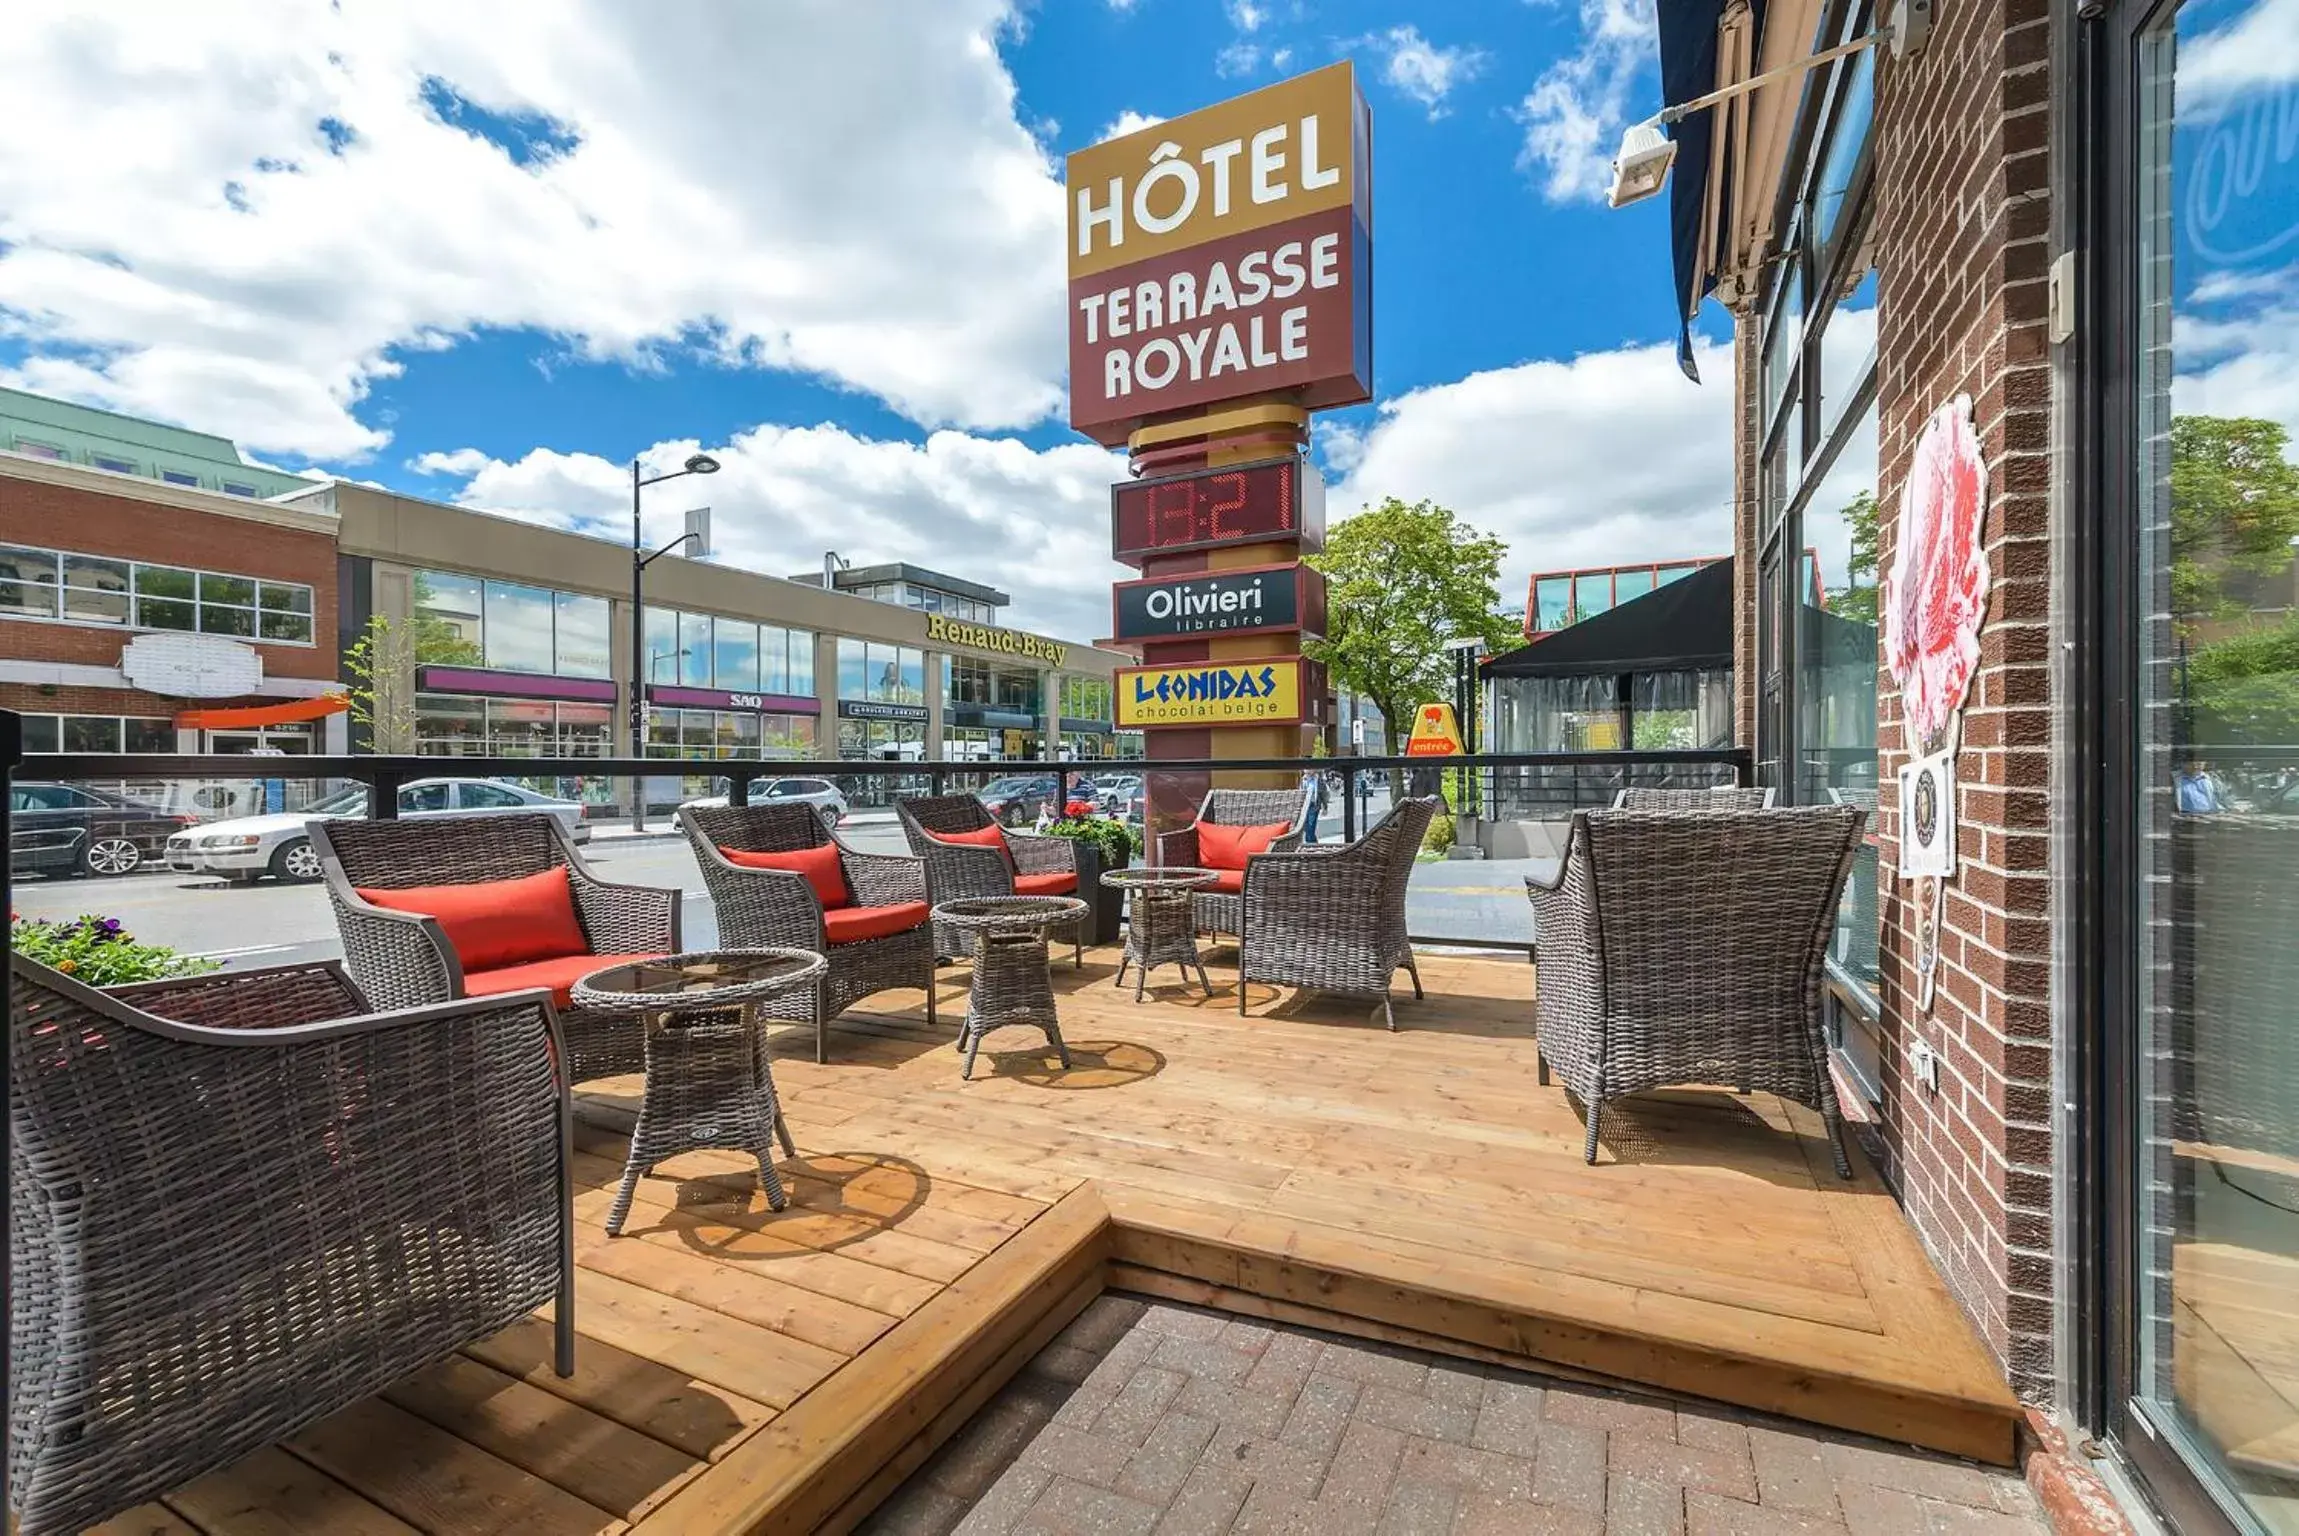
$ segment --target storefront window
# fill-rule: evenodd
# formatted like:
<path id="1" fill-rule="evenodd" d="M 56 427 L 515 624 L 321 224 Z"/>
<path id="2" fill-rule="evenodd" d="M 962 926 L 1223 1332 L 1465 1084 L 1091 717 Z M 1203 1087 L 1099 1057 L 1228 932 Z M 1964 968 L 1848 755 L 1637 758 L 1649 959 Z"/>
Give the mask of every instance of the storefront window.
<path id="1" fill-rule="evenodd" d="M 839 698 L 858 701 L 918 705 L 924 704 L 924 652 L 883 642 L 843 637 L 838 640 Z"/>
<path id="2" fill-rule="evenodd" d="M 564 677 L 604 678 L 611 677 L 611 604 L 604 598 L 561 591 L 555 594 L 555 674 Z"/>
<path id="3" fill-rule="evenodd" d="M 2299 1528 L 2299 1055 L 2299 725 L 2299 455 L 2289 378 L 2299 267 L 2299 157 L 2291 153 L 2295 95 L 2257 51 L 2274 31 L 2274 0 L 2188 0 L 2152 21 L 2139 38 L 2137 230 L 2117 233 L 2138 243 L 2135 498 L 2139 518 L 2138 602 L 2120 626 L 2140 640 L 2135 720 L 2137 960 L 2136 1124 L 2138 1409 L 2190 1466 L 2266 1531 Z"/>
<path id="4" fill-rule="evenodd" d="M 677 634 L 678 642 L 676 677 L 681 686 L 711 687 L 714 644 L 712 616 L 683 612 L 679 617 Z"/>
<path id="5" fill-rule="evenodd" d="M 113 753 L 174 753 L 177 749 L 177 730 L 172 719 L 149 717 L 99 717 L 44 714 L 21 715 L 23 748 L 27 753 L 82 752 Z"/>
<path id="6" fill-rule="evenodd" d="M 206 633 L 298 644 L 312 643 L 313 588 L 303 584 L 259 580 L 252 577 L 145 564 L 114 558 L 26 546 L 0 546 L 0 617 L 59 619 L 70 623 Z"/>
<path id="7" fill-rule="evenodd" d="M 552 642 L 553 594 L 546 589 L 495 581 L 485 582 L 484 665 L 494 669 L 550 674 L 554 666 Z"/>

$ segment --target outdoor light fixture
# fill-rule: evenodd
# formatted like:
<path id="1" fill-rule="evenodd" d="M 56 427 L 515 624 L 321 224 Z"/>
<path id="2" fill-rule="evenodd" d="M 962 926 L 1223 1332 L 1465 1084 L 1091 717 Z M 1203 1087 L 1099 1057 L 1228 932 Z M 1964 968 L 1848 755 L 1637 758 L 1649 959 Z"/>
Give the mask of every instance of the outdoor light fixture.
<path id="1" fill-rule="evenodd" d="M 650 679 L 640 673 L 640 658 L 645 655 L 643 593 L 643 574 L 654 561 L 692 541 L 707 549 L 707 537 L 690 512 L 688 531 L 652 553 L 645 553 L 641 535 L 641 491 L 645 486 L 690 475 L 709 475 L 722 468 L 717 460 L 701 452 L 688 456 L 679 470 L 642 478 L 642 464 L 634 458 L 631 468 L 632 510 L 631 668 L 633 672 L 628 712 L 631 756 L 643 756 L 647 713 L 645 694 Z M 634 780 L 633 807 L 633 830 L 645 830 L 645 789 L 643 776 Z"/>
<path id="2" fill-rule="evenodd" d="M 1918 53 L 1928 35 L 1935 0 L 1897 0 L 1892 21 L 1859 38 L 1814 53 L 1796 61 L 1666 109 L 1654 116 L 1628 127 L 1613 163 L 1614 179 L 1609 195 L 1610 206 L 1617 208 L 1655 196 L 1663 189 L 1676 154 L 1676 142 L 1663 132 L 1664 127 L 1731 98 L 1880 43 L 1887 45 L 1894 56 Z"/>
<path id="3" fill-rule="evenodd" d="M 1676 142 L 1665 133 L 1658 117 L 1628 127 L 1613 164 L 1614 178 L 1609 195 L 1610 206 L 1617 208 L 1654 196 L 1662 189 L 1677 152 Z"/>

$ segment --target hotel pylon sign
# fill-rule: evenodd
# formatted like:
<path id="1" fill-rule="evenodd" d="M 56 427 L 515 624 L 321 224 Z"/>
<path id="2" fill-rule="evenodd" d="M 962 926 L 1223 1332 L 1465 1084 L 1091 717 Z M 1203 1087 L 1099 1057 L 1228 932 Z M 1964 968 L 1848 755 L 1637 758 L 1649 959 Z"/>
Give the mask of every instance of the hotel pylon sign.
<path id="1" fill-rule="evenodd" d="M 1303 757 L 1326 723 L 1326 679 L 1300 646 L 1324 626 L 1324 586 L 1300 562 L 1323 546 L 1324 485 L 1307 453 L 1310 413 L 1371 399 L 1371 119 L 1350 63 L 1341 62 L 1078 151 L 1067 162 L 1071 425 L 1099 443 L 1128 448 L 1133 478 L 1111 487 L 1112 558 L 1141 574 L 1113 588 L 1114 635 L 1144 663 L 1116 674 L 1118 722 L 1143 728 L 1149 760 Z M 1186 821 L 1207 784 L 1152 773 L 1151 817 L 1160 826 Z M 1292 775 L 1219 774 L 1223 782 L 1290 784 Z"/>

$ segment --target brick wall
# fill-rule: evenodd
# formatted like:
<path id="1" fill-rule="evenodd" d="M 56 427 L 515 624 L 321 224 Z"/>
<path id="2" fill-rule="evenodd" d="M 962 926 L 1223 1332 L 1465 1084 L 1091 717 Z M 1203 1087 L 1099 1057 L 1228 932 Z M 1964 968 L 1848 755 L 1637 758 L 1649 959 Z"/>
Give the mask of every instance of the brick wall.
<path id="1" fill-rule="evenodd" d="M 332 535 L 0 474 L 0 539 L 84 553 L 306 584 L 314 588 L 314 645 L 300 646 L 248 641 L 262 654 L 266 675 L 321 680 L 336 679 L 336 545 Z M 130 631 L 100 626 L 0 622 L 0 657 L 114 668 Z M 133 713 L 167 714 L 183 706 L 180 700 Z M 22 706 L 63 711 L 67 706 L 52 703 Z"/>
<path id="2" fill-rule="evenodd" d="M 1959 870 L 1946 891 L 1937 996 L 1929 1013 L 1917 1008 L 1915 885 L 1897 878 L 1900 833 L 1892 794 L 1880 797 L 1882 1149 L 1906 1210 L 1951 1288 L 2024 1397 L 2040 1401 L 2051 1389 L 2051 1157 L 2047 786 L 2052 703 L 2048 667 L 2049 350 L 2046 333 L 2049 51 L 2044 0 L 1976 0 L 1944 8 L 1924 54 L 1880 63 L 1875 118 L 1874 256 L 1878 270 L 1881 556 L 1889 572 L 1902 487 L 1915 439 L 1931 413 L 1960 393 L 1969 394 L 1990 482 L 1983 534 L 1993 574 L 1977 674 L 1964 710 L 1958 812 Z M 1740 326 L 1737 534 L 1751 606 L 1757 545 L 1755 425 L 1744 404 L 1755 397 L 1756 326 Z M 1879 678 L 1880 785 L 1891 786 L 1906 759 L 1897 696 L 1888 674 Z M 1744 740 L 1754 743 L 1756 629 L 1737 621 Z M 1907 1045 L 1921 1036 L 1941 1054 L 1940 1089 L 1935 1095 L 1907 1072 Z"/>

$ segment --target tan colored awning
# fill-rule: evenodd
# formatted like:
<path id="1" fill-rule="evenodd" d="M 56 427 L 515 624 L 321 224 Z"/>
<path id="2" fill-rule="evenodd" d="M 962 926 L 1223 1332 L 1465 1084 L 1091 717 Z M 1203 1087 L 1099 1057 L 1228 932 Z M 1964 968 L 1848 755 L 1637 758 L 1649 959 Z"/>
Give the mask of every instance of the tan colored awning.
<path id="1" fill-rule="evenodd" d="M 1714 134 L 1696 268 L 1687 300 L 1700 294 L 1713 274 L 1718 298 L 1730 306 L 1753 293 L 1775 237 L 1775 219 L 1788 152 L 1808 75 L 1800 73 L 1719 102 L 1714 108 Z M 1716 86 L 1719 91 L 1792 64 L 1814 51 L 1815 34 L 1824 8 L 1821 0 L 1766 0 L 1760 41 L 1748 0 L 1730 0 L 1719 17 Z"/>

